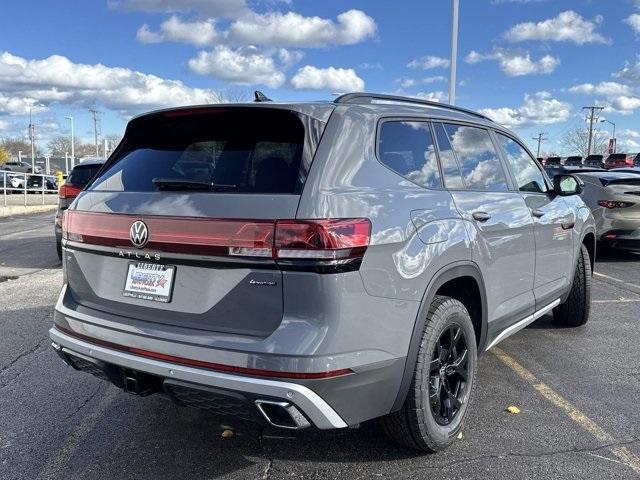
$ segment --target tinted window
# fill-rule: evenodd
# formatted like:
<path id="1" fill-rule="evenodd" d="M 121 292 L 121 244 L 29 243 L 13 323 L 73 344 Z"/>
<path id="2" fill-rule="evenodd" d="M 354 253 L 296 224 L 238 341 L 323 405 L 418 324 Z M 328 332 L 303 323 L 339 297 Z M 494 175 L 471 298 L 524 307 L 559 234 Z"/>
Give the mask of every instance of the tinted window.
<path id="1" fill-rule="evenodd" d="M 480 128 L 447 124 L 445 127 L 459 162 L 462 175 L 466 188 L 474 190 L 482 190 L 503 191 L 508 190 L 506 178 L 490 137 L 488 131 Z"/>
<path id="2" fill-rule="evenodd" d="M 442 124 L 434 124 L 435 133 L 438 145 L 441 164 L 445 183 L 445 187 L 453 189 L 459 189 L 464 187 L 459 167 L 447 135 Z"/>
<path id="3" fill-rule="evenodd" d="M 88 165 L 86 166 L 79 166 L 74 168 L 67 178 L 66 183 L 82 188 L 84 188 L 89 182 L 97 173 L 102 165 Z"/>
<path id="4" fill-rule="evenodd" d="M 288 194 L 299 193 L 305 176 L 301 172 L 302 159 L 305 142 L 305 128 L 297 114 L 284 110 L 257 108 L 216 108 L 209 112 L 196 110 L 192 113 L 176 111 L 143 118 L 129 126 L 119 157 L 92 185 L 93 190 L 156 192 L 159 188 L 183 189 L 186 182 L 191 182 L 192 188 L 198 187 L 198 183 L 211 185 L 211 190 L 233 193 L 265 193 Z"/>
<path id="5" fill-rule="evenodd" d="M 510 138 L 500 134 L 497 134 L 498 141 L 504 153 L 508 164 L 516 179 L 518 190 L 528 192 L 546 192 L 547 190 L 543 175 L 534 160 L 520 144 Z"/>
<path id="6" fill-rule="evenodd" d="M 429 124 L 425 122 L 384 122 L 381 127 L 378 150 L 382 163 L 409 180 L 420 185 L 430 188 L 439 188 L 441 184 L 439 169 L 433 140 Z"/>

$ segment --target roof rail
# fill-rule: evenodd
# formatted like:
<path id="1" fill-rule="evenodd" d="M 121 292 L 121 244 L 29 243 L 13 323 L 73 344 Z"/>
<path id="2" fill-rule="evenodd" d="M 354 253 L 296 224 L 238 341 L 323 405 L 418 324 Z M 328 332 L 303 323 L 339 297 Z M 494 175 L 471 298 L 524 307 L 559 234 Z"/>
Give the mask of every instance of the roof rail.
<path id="1" fill-rule="evenodd" d="M 374 100 L 384 100 L 394 102 L 398 102 L 423 105 L 451 110 L 461 112 L 488 120 L 493 121 L 492 119 L 480 113 L 464 108 L 452 105 L 426 100 L 409 97 L 384 94 L 367 93 L 361 92 L 342 94 L 333 101 L 337 104 L 370 104 Z"/>

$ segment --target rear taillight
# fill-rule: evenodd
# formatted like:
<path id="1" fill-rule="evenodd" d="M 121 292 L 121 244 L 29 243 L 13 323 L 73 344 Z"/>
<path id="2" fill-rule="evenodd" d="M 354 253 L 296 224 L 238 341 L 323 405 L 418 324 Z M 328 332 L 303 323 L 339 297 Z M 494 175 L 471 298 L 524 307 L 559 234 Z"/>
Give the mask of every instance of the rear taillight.
<path id="1" fill-rule="evenodd" d="M 80 188 L 70 184 L 63 184 L 59 190 L 59 198 L 64 199 L 69 199 L 77 197 L 82 190 Z"/>
<path id="2" fill-rule="evenodd" d="M 621 201 L 605 200 L 599 200 L 598 203 L 601 206 L 608 209 L 613 209 L 626 208 L 630 207 L 634 205 L 634 203 Z"/>
<path id="3" fill-rule="evenodd" d="M 131 249 L 130 227 L 137 220 L 142 220 L 148 228 L 148 241 L 144 248 L 152 251 L 222 257 L 228 256 L 237 258 L 271 260 L 284 269 L 308 269 L 324 272 L 354 270 L 359 266 L 370 241 L 371 223 L 367 218 L 297 220 L 241 220 L 171 217 L 155 217 L 141 218 L 129 215 L 93 213 L 65 210 L 63 221 L 63 236 L 68 240 L 90 244 Z"/>
<path id="4" fill-rule="evenodd" d="M 336 260 L 361 256 L 369 243 L 371 225 L 369 219 L 325 219 L 304 221 L 290 220 L 280 220 L 276 222 L 274 258 L 279 259 L 303 259 Z"/>

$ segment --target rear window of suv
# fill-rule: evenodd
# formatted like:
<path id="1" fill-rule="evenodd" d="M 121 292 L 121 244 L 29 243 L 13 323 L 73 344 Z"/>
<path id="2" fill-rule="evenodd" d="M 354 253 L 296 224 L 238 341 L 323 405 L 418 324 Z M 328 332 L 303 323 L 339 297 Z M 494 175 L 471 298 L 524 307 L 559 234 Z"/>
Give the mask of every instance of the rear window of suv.
<path id="1" fill-rule="evenodd" d="M 235 107 L 168 111 L 132 121 L 117 156 L 110 166 L 93 184 L 92 190 L 149 192 L 157 191 L 173 181 L 173 191 L 191 183 L 211 186 L 210 191 L 222 191 L 226 193 L 249 193 L 292 194 L 299 193 L 306 176 L 307 163 L 302 160 L 313 147 L 313 141 L 305 143 L 305 127 L 298 113 L 279 109 Z"/>
<path id="2" fill-rule="evenodd" d="M 94 165 L 78 166 L 74 168 L 67 178 L 66 183 L 82 188 L 84 188 L 97 173 L 102 165 L 100 164 L 96 164 Z"/>

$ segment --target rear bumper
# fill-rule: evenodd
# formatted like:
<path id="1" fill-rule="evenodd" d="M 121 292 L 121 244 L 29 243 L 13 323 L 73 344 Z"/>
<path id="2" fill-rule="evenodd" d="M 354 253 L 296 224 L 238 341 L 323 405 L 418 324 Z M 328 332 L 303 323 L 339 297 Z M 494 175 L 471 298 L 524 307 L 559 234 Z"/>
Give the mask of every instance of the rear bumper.
<path id="1" fill-rule="evenodd" d="M 196 391 L 207 391 L 206 386 L 227 392 L 226 397 L 233 397 L 234 392 L 239 392 L 242 397 L 272 402 L 277 401 L 294 405 L 319 429 L 333 429 L 344 428 L 349 426 L 326 401 L 308 387 L 295 383 L 230 374 L 180 365 L 139 356 L 93 344 L 66 334 L 53 327 L 49 332 L 54 347 L 59 354 L 77 357 L 93 365 L 96 371 L 91 373 L 117 384 L 117 377 L 109 375 L 109 368 L 124 369 L 155 376 L 165 389 L 177 386 Z"/>

